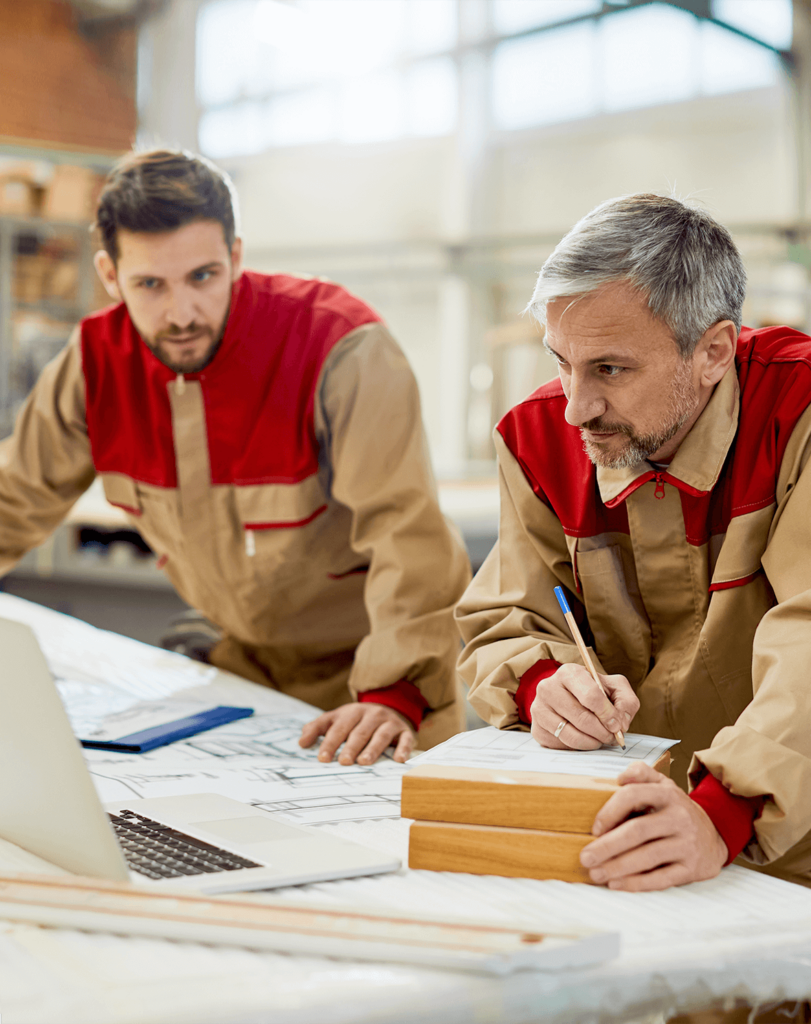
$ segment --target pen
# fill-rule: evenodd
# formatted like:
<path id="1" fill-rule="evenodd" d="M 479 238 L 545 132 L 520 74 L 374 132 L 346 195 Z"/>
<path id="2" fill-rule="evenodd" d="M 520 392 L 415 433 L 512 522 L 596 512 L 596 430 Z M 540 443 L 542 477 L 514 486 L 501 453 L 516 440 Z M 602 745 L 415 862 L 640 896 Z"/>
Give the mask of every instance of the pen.
<path id="1" fill-rule="evenodd" d="M 609 699 L 595 669 L 579 629 L 561 587 L 557 586 L 553 590 L 586 667 L 603 694 Z M 618 745 L 625 749 L 626 745 L 622 731 L 617 731 L 614 735 Z"/>

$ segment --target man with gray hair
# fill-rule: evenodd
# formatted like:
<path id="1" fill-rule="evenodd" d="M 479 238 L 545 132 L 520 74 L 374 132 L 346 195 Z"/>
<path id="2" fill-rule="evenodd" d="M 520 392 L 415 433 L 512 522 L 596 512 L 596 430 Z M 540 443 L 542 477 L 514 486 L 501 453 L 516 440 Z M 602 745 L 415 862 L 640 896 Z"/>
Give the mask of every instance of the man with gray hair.
<path id="1" fill-rule="evenodd" d="M 558 362 L 560 379 L 539 389 L 505 416 L 494 432 L 500 467 L 501 506 L 499 540 L 458 606 L 457 618 L 466 646 L 459 664 L 480 715 L 501 728 L 528 728 L 543 747 L 588 750 L 613 742 L 612 734 L 625 729 L 677 738 L 672 781 L 640 763 L 619 778 L 623 785 L 594 820 L 595 839 L 581 854 L 594 882 L 625 890 L 660 889 L 714 876 L 734 859 L 811 886 L 811 702 L 807 697 L 811 650 L 811 338 L 789 328 L 740 329 L 746 274 L 730 234 L 709 215 L 669 197 L 637 195 L 604 202 L 573 228 L 543 266 L 529 309 L 546 327 L 545 346 Z M 601 674 L 607 698 L 583 666 L 552 591 L 562 585 Z"/>

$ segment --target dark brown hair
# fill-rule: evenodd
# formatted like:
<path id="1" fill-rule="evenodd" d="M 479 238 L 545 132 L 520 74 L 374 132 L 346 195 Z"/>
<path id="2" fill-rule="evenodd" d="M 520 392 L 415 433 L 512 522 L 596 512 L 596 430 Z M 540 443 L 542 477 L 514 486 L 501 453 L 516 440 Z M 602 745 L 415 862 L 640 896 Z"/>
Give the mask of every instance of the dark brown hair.
<path id="1" fill-rule="evenodd" d="M 118 259 L 117 233 L 119 229 L 135 232 L 162 232 L 172 230 L 197 220 L 213 220 L 222 225 L 226 243 L 230 251 L 236 235 L 237 201 L 232 182 L 226 174 L 206 159 L 181 150 L 154 149 L 148 151 L 132 152 L 119 161 L 110 173 L 99 196 L 96 221 L 104 247 L 114 262 Z"/>

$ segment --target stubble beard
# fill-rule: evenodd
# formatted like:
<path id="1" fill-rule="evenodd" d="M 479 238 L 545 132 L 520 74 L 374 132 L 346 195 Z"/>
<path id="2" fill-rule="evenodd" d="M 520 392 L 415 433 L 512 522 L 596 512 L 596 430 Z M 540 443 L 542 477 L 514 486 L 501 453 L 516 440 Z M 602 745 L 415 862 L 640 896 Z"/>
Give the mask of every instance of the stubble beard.
<path id="1" fill-rule="evenodd" d="M 168 331 L 162 332 L 155 336 L 146 343 L 155 356 L 166 366 L 174 372 L 180 374 L 188 374 L 200 372 L 211 363 L 222 343 L 230 313 L 230 302 L 217 332 L 206 325 L 191 325 L 182 331 Z M 186 360 L 178 360 L 173 358 L 171 350 L 171 340 L 174 336 L 199 333 L 208 336 L 209 342 L 202 356 L 196 359 Z"/>
<path id="2" fill-rule="evenodd" d="M 596 419 L 581 425 L 581 429 L 597 432 L 614 432 L 624 435 L 626 442 L 619 449 L 610 450 L 605 446 L 582 437 L 585 452 L 594 464 L 603 468 L 614 469 L 630 468 L 647 459 L 674 437 L 692 414 L 698 403 L 698 397 L 693 382 L 689 363 L 682 363 L 673 381 L 664 424 L 655 431 L 643 435 L 637 434 L 628 425 L 615 425 Z"/>

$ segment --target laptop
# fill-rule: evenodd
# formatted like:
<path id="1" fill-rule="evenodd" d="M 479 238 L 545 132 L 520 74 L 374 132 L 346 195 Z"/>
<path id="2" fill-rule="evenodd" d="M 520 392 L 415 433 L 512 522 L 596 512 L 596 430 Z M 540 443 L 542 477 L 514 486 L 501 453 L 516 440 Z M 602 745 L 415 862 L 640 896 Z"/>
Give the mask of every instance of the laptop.
<path id="1" fill-rule="evenodd" d="M 126 800 L 102 806 L 46 662 L 32 630 L 25 624 L 0 618 L 0 796 L 0 837 L 70 872 L 86 876 L 208 893 L 255 890 L 388 872 L 401 867 L 398 859 L 313 829 L 291 825 L 245 803 L 213 794 Z"/>

